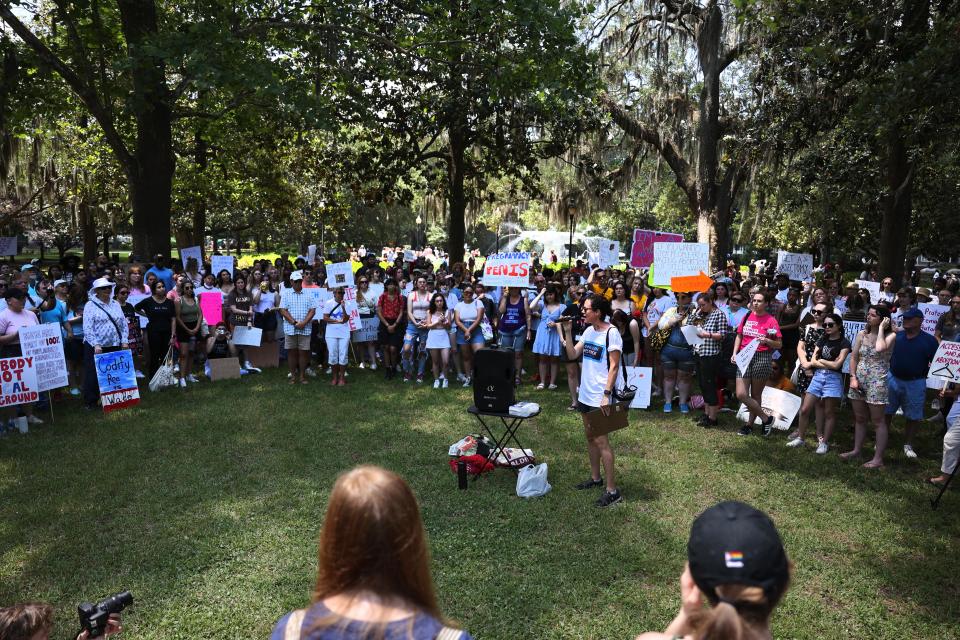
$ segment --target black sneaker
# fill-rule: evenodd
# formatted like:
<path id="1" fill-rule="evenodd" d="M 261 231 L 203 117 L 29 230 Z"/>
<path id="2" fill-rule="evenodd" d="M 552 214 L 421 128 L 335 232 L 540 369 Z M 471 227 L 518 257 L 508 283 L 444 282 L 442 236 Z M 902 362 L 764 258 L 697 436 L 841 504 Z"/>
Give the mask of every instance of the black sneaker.
<path id="1" fill-rule="evenodd" d="M 604 485 L 603 479 L 593 480 L 592 478 L 575 485 L 575 489 L 580 490 L 585 490 L 593 488 L 600 487 Z"/>
<path id="2" fill-rule="evenodd" d="M 702 414 L 695 418 L 695 423 L 699 426 L 703 426 L 705 422 L 706 422 L 710 419 L 705 415 L 707 414 Z"/>
<path id="3" fill-rule="evenodd" d="M 762 435 L 765 437 L 769 437 L 772 432 L 773 424 L 774 424 L 774 420 L 773 416 L 770 416 L 767 421 L 762 424 Z"/>
<path id="4" fill-rule="evenodd" d="M 612 492 L 606 490 L 603 494 L 594 504 L 598 507 L 607 507 L 623 501 L 623 498 L 618 489 Z"/>
<path id="5" fill-rule="evenodd" d="M 700 427 L 706 428 L 710 428 L 717 427 L 719 424 L 718 420 L 706 418 L 698 423 Z"/>
<path id="6" fill-rule="evenodd" d="M 737 434 L 741 436 L 748 436 L 752 434 L 753 430 L 751 426 L 747 425 L 738 430 Z"/>

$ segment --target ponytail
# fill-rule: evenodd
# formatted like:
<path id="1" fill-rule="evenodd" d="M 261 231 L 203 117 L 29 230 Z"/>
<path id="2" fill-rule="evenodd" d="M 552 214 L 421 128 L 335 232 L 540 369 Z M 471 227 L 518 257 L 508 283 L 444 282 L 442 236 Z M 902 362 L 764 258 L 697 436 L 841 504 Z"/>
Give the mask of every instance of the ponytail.
<path id="1" fill-rule="evenodd" d="M 706 612 L 702 620 L 697 621 L 695 639 L 700 640 L 747 640 L 753 638 L 754 634 L 741 618 L 733 604 L 728 602 L 718 602 L 716 606 Z"/>
<path id="2" fill-rule="evenodd" d="M 770 593 L 770 597 L 759 587 L 731 584 L 716 587 L 716 594 L 719 599 L 711 608 L 702 610 L 692 615 L 690 621 L 695 640 L 762 640 L 772 611 L 777 605 L 787 585 L 783 585 L 783 591 Z"/>

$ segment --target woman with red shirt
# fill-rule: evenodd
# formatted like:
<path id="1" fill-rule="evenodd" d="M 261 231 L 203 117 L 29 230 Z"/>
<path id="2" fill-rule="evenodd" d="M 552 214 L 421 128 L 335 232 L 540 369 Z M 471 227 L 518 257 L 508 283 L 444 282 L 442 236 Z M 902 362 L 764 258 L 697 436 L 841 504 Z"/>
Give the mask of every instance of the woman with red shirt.
<path id="1" fill-rule="evenodd" d="M 397 282 L 393 280 L 387 280 L 384 293 L 377 300 L 376 313 L 380 322 L 378 334 L 380 344 L 384 346 L 383 353 L 385 368 L 384 379 L 392 379 L 396 374 L 396 368 L 399 361 L 399 350 L 403 342 L 406 301 L 400 293 Z"/>

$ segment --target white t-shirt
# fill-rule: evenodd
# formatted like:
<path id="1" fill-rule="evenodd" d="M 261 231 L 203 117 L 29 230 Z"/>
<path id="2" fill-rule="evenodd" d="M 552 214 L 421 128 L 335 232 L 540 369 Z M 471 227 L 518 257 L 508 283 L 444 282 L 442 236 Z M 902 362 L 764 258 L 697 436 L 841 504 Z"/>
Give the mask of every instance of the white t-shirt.
<path id="1" fill-rule="evenodd" d="M 329 299 L 323 303 L 321 317 L 328 315 L 333 319 L 342 319 L 346 317 L 346 312 L 343 303 L 339 303 L 334 299 Z M 325 330 L 325 338 L 350 338 L 350 328 L 349 323 L 335 324 L 327 322 Z M 333 310 L 336 306 L 336 311 Z"/>
<path id="2" fill-rule="evenodd" d="M 455 312 L 459 313 L 461 322 L 467 327 L 474 322 L 478 315 L 478 314 L 483 312 L 483 305 L 475 299 L 471 303 L 459 302 L 455 307 Z"/>
<path id="3" fill-rule="evenodd" d="M 608 374 L 607 349 L 607 342 L 609 342 L 609 351 L 618 351 L 622 353 L 622 338 L 619 332 L 611 325 L 607 331 L 607 335 L 602 331 L 598 331 L 591 326 L 587 327 L 582 336 L 583 348 L 583 359 L 581 377 L 578 398 L 579 402 L 592 407 L 600 407 L 606 387 Z M 618 375 L 618 386 L 620 380 Z"/>

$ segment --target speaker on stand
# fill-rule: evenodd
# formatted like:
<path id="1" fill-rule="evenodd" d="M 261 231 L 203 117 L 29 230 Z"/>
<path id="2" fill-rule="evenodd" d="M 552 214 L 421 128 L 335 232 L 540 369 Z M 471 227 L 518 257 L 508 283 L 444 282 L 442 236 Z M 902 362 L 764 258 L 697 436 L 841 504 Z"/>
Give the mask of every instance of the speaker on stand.
<path id="1" fill-rule="evenodd" d="M 474 353 L 474 367 L 473 382 L 474 404 L 481 412 L 500 413 L 507 413 L 511 405 L 515 403 L 515 352 L 493 348 L 487 348 Z"/>

